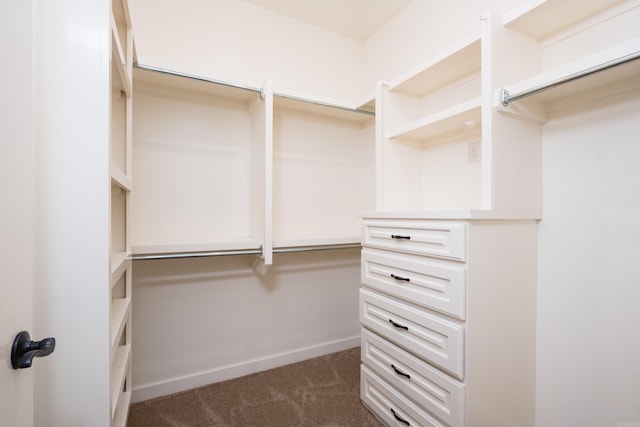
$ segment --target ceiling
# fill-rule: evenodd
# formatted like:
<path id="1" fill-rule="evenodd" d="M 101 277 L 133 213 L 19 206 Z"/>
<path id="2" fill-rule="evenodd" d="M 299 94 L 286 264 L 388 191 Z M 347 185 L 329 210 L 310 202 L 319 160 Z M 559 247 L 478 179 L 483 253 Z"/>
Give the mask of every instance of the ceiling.
<path id="1" fill-rule="evenodd" d="M 387 21 L 397 14 L 397 13 L 412 0 L 245 0 L 248 2 L 343 35 L 363 42 L 368 38 Z"/>

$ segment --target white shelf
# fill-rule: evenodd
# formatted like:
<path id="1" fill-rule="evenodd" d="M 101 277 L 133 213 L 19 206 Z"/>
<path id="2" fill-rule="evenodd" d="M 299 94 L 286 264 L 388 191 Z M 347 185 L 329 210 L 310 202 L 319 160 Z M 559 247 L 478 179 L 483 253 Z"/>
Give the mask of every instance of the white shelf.
<path id="1" fill-rule="evenodd" d="M 131 191 L 131 181 L 126 175 L 116 164 L 112 162 L 110 169 L 111 178 L 111 182 L 126 191 Z"/>
<path id="2" fill-rule="evenodd" d="M 358 109 L 363 111 L 367 111 L 375 114 L 375 94 L 370 94 L 372 95 L 368 96 L 362 101 L 358 103 Z"/>
<path id="3" fill-rule="evenodd" d="M 111 307 L 111 356 L 110 354 L 112 362 L 117 351 L 122 333 L 128 321 L 131 310 L 131 298 L 117 298 L 112 300 Z"/>
<path id="4" fill-rule="evenodd" d="M 133 70 L 133 77 L 136 87 L 145 87 L 149 85 L 166 87 L 183 92 L 189 92 L 245 101 L 249 102 L 255 99 L 261 93 L 261 88 L 246 84 L 229 82 L 212 79 L 206 77 L 186 74 L 146 65 L 137 65 Z"/>
<path id="5" fill-rule="evenodd" d="M 112 64 L 117 72 L 119 84 L 114 87 L 123 90 L 127 96 L 131 96 L 132 90 L 131 77 L 126 64 L 127 64 L 124 50 L 121 44 L 117 26 L 116 25 L 112 15 Z"/>
<path id="6" fill-rule="evenodd" d="M 546 87 L 551 85 L 552 87 L 544 91 L 531 96 L 531 98 L 544 103 L 549 103 L 572 96 L 591 92 L 591 97 L 595 89 L 638 77 L 640 73 L 640 60 L 636 60 L 605 70 L 553 87 L 554 82 L 562 81 L 577 75 L 587 74 L 591 70 L 599 68 L 604 64 L 612 63 L 622 58 L 636 57 L 640 56 L 640 38 L 636 38 L 587 57 L 555 69 L 544 72 L 525 80 L 503 88 L 512 95 L 534 91 L 538 88 Z M 500 103 L 498 98 L 495 103 Z"/>
<path id="7" fill-rule="evenodd" d="M 299 98 L 293 95 L 274 94 L 274 107 L 277 109 L 284 109 L 309 113 L 317 115 L 359 123 L 365 125 L 373 123 L 375 116 L 372 112 L 364 109 L 360 110 L 351 107 L 328 103 L 311 99 Z"/>
<path id="8" fill-rule="evenodd" d="M 112 284 L 117 280 L 128 266 L 129 262 L 128 258 L 129 254 L 128 252 L 111 252 L 110 269 L 111 267 Z"/>
<path id="9" fill-rule="evenodd" d="M 479 131 L 479 127 L 481 122 L 481 99 L 479 97 L 465 102 L 414 121 L 406 125 L 387 137 L 392 139 L 395 138 L 417 140 L 427 142 L 429 140 L 439 136 L 452 136 L 464 134 L 473 131 Z"/>
<path id="10" fill-rule="evenodd" d="M 486 220 L 490 219 L 511 220 L 537 220 L 542 219 L 542 210 L 495 210 L 473 209 L 452 209 L 450 210 L 417 210 L 413 211 L 389 210 L 370 211 L 362 212 L 362 217 L 378 219 L 429 219 L 438 220 L 461 219 L 479 219 Z"/>
<path id="11" fill-rule="evenodd" d="M 273 244 L 274 252 L 279 249 L 296 248 L 331 246 L 352 245 L 360 244 L 361 239 L 359 235 L 358 236 L 326 238 L 293 239 L 287 240 L 275 240 Z"/>
<path id="12" fill-rule="evenodd" d="M 422 65 L 400 77 L 395 81 L 390 83 L 390 91 L 417 96 L 421 96 L 441 88 L 472 74 L 479 72 L 481 64 L 481 40 L 479 34 L 475 34 L 454 45 L 450 48 L 434 56 Z"/>
<path id="13" fill-rule="evenodd" d="M 162 254 L 200 252 L 230 251 L 259 250 L 262 246 L 262 241 L 250 238 L 238 238 L 238 239 L 219 241 L 199 242 L 164 243 L 148 244 L 134 244 L 131 252 L 135 255 Z"/>
<path id="14" fill-rule="evenodd" d="M 119 397 L 118 400 L 116 412 L 112 419 L 112 427 L 126 427 L 127 418 L 131 401 L 131 392 L 122 392 Z"/>
<path id="15" fill-rule="evenodd" d="M 537 39 L 542 39 L 558 32 L 620 2 L 620 0 L 533 0 L 504 15 L 504 25 L 510 28 Z"/>
<path id="16" fill-rule="evenodd" d="M 111 426 L 126 427 L 131 397 L 130 389 L 131 339 L 130 321 L 131 317 L 131 266 L 129 241 L 130 237 L 131 192 L 132 188 L 131 174 L 131 110 L 133 90 L 132 73 L 132 66 L 134 55 L 133 39 L 127 0 L 112 0 L 111 9 L 110 35 L 111 39 L 110 90 L 111 94 L 110 105 L 110 182 L 111 188 L 110 237 L 110 311 L 109 315 L 110 329 L 110 381 L 109 385 Z"/>
<path id="17" fill-rule="evenodd" d="M 130 361 L 131 351 L 131 345 L 121 345 L 117 350 L 111 366 L 111 413 L 112 419 L 115 415 L 116 409 L 118 406 L 119 398 L 122 392 Z"/>

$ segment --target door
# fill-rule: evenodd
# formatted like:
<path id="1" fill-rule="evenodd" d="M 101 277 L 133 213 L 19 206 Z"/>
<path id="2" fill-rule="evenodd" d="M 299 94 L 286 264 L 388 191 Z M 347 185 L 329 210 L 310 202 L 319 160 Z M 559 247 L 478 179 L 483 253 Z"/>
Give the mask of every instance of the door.
<path id="1" fill-rule="evenodd" d="M 2 197 L 0 206 L 0 426 L 33 427 L 33 369 L 14 370 L 11 366 L 10 351 L 14 337 L 21 330 L 32 330 L 32 293 L 34 278 L 35 153 L 35 138 L 33 130 L 32 73 L 32 3 L 28 1 L 2 1 L 0 5 L 0 51 L 3 57 L 0 106 L 0 193 Z"/>
<path id="2" fill-rule="evenodd" d="M 110 426 L 110 383 L 109 204 L 109 136 L 110 2 L 106 0 L 76 1 L 25 0 L 0 2 L 0 52 L 2 59 L 0 112 L 0 427 L 25 427 Z M 48 357 L 34 360 L 32 369 L 13 370 L 10 366 L 10 349 L 14 337 L 20 330 L 28 330 L 34 340 L 55 336 L 55 352 Z"/>

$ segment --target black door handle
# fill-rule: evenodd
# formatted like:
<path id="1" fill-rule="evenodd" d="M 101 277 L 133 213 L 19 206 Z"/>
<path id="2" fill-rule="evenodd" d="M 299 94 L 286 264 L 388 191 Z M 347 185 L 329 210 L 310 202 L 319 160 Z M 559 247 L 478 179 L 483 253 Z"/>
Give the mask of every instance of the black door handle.
<path id="1" fill-rule="evenodd" d="M 14 369 L 30 368 L 34 357 L 43 357 L 47 356 L 53 352 L 55 348 L 55 338 L 46 338 L 40 341 L 32 341 L 28 332 L 26 331 L 21 331 L 15 338 L 12 346 L 11 355 L 11 362 Z"/>

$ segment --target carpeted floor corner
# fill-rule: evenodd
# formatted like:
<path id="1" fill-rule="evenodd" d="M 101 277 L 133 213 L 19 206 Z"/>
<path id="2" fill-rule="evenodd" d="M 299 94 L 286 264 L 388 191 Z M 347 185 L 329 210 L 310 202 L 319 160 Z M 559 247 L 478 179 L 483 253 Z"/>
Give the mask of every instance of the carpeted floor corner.
<path id="1" fill-rule="evenodd" d="M 360 388 L 359 379 L 360 347 L 246 376 L 135 404 L 130 407 L 128 427 L 310 427 L 377 427 L 382 425 L 360 402 L 359 392 Z"/>

